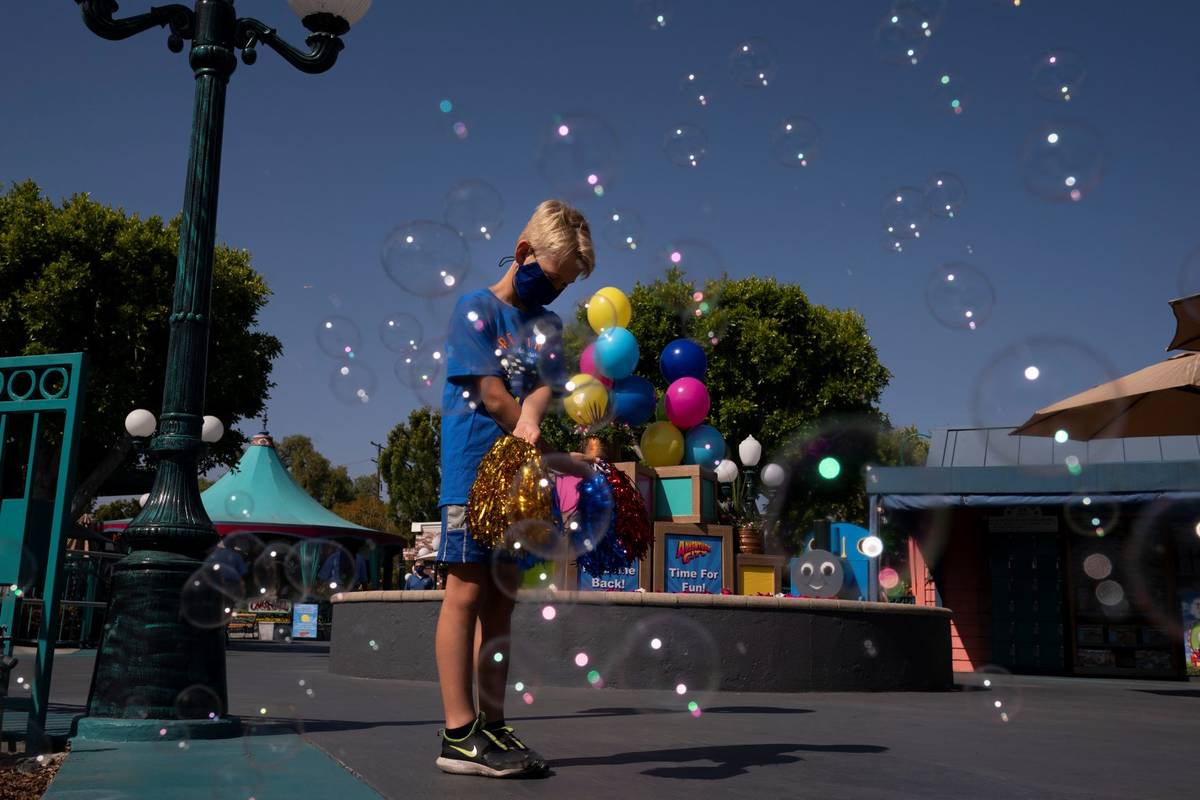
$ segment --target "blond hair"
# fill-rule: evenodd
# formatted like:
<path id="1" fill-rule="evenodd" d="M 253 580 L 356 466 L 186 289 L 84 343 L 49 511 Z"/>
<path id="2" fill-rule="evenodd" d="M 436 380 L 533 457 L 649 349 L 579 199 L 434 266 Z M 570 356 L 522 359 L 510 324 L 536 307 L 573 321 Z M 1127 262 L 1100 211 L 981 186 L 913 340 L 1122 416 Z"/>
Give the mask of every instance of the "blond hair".
<path id="1" fill-rule="evenodd" d="M 582 213 L 577 209 L 559 200 L 544 200 L 536 208 L 519 237 L 532 245 L 535 252 L 543 252 L 553 256 L 561 263 L 576 261 L 584 278 L 591 275 L 595 265 L 595 255 L 589 225 Z"/>

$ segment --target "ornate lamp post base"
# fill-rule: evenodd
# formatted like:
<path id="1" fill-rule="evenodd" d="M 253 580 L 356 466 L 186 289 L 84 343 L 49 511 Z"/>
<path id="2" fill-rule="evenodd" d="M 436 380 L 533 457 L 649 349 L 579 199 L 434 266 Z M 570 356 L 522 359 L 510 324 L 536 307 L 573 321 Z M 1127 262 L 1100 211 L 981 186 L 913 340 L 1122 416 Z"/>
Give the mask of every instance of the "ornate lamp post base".
<path id="1" fill-rule="evenodd" d="M 164 551 L 144 550 L 132 552 L 114 566 L 112 603 L 96 665 L 86 718 L 79 720 L 78 734 L 87 738 L 126 741 L 237 736 L 241 721 L 225 715 L 226 670 L 223 625 L 226 599 L 211 585 L 204 583 L 193 589 L 188 581 L 195 581 L 200 562 L 187 556 Z"/>

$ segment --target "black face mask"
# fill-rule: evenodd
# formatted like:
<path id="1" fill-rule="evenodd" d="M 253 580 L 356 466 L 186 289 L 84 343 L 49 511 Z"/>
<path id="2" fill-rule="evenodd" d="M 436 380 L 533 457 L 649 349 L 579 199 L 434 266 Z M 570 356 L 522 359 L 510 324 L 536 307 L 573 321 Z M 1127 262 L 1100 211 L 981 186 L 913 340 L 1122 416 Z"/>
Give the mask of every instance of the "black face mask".
<path id="1" fill-rule="evenodd" d="M 514 289 L 522 305 L 529 307 L 538 307 L 550 304 L 561 294 L 562 290 L 556 287 L 550 280 L 536 260 L 519 266 L 514 276 Z M 502 266 L 513 259 L 510 257 L 501 261 Z"/>

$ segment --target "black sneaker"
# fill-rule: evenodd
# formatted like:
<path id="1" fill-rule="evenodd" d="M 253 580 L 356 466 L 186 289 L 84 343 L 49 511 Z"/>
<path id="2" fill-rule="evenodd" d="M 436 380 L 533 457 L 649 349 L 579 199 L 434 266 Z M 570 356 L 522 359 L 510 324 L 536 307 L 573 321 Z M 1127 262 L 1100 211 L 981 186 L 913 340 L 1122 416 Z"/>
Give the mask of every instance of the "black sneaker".
<path id="1" fill-rule="evenodd" d="M 512 726 L 506 725 L 498 729 L 490 731 L 499 741 L 513 750 L 524 752 L 531 765 L 531 772 L 543 772 L 547 770 L 547 765 L 544 758 L 536 751 L 529 747 L 520 739 L 516 735 Z"/>
<path id="2" fill-rule="evenodd" d="M 483 718 L 481 714 L 476 719 L 467 735 L 460 739 L 449 739 L 443 730 L 438 732 L 443 741 L 441 754 L 436 761 L 437 767 L 448 773 L 500 778 L 521 775 L 531 772 L 533 766 L 528 756 L 528 751 L 515 748 L 507 744 L 498 736 L 483 728 Z"/>

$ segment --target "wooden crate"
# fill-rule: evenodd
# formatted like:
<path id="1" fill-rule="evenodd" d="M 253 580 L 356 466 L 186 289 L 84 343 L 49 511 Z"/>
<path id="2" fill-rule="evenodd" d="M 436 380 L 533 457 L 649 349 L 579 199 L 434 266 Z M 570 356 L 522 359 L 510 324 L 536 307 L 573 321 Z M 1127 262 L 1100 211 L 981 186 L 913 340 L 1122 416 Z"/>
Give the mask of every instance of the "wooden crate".
<path id="1" fill-rule="evenodd" d="M 681 465 L 670 467 L 659 467 L 655 469 L 654 520 L 664 522 L 689 523 L 715 523 L 718 518 L 718 486 L 715 472 L 698 465 Z"/>
<path id="2" fill-rule="evenodd" d="M 731 526 L 668 522 L 655 522 L 654 529 L 653 566 L 654 590 L 660 592 L 711 593 L 718 594 L 727 589 L 732 592 L 735 587 L 733 530 Z"/>
<path id="3" fill-rule="evenodd" d="M 739 594 L 747 595 L 768 594 L 773 595 L 781 592 L 783 571 L 787 560 L 785 556 L 779 555 L 740 554 L 736 557 L 737 571 L 737 590 Z"/>
<path id="4" fill-rule="evenodd" d="M 656 474 L 654 469 L 638 462 L 616 462 L 614 466 L 626 474 L 637 488 L 642 497 L 647 510 L 647 519 L 652 523 L 655 519 L 655 493 Z"/>

